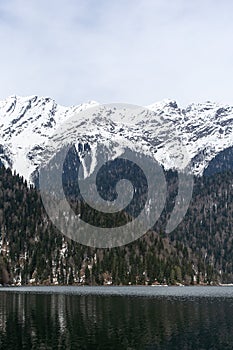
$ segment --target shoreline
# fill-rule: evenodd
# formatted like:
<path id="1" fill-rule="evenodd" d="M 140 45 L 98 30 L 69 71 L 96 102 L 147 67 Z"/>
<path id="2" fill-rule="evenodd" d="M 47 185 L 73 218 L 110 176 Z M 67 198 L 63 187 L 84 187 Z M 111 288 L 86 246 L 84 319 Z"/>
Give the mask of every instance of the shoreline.
<path id="1" fill-rule="evenodd" d="M 151 285 L 74 285 L 61 285 L 53 284 L 49 285 L 41 284 L 33 284 L 17 285 L 11 284 L 13 285 L 0 285 L 0 291 L 3 287 L 4 289 L 11 288 L 63 288 L 139 288 L 162 287 L 166 288 L 177 287 L 183 287 L 181 288 L 188 287 L 195 287 L 199 288 L 206 287 L 233 287 L 233 283 L 228 283 L 230 284 L 206 284 L 184 285 L 180 284 L 168 285 L 163 284 Z"/>

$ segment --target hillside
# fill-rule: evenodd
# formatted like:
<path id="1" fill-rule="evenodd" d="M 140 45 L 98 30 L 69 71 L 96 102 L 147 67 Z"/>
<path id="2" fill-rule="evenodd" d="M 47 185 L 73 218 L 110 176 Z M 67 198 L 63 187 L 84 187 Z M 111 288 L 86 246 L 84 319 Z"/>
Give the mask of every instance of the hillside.
<path id="1" fill-rule="evenodd" d="M 1 279 L 3 283 L 8 283 L 7 270 L 9 277 L 9 282 L 15 284 L 31 284 L 35 283 L 44 284 L 137 284 L 166 283 L 170 284 L 179 283 L 189 284 L 197 283 L 233 282 L 232 253 L 232 196 L 233 174 L 229 172 L 216 176 L 196 179 L 193 199 L 187 214 L 184 220 L 175 231 L 168 235 L 164 234 L 162 221 L 166 219 L 169 209 L 165 210 L 162 218 L 155 230 L 148 233 L 138 240 L 125 246 L 111 249 L 92 249 L 69 240 L 56 231 L 55 227 L 51 224 L 42 206 L 39 192 L 27 184 L 20 175 L 12 174 L 10 170 L 0 167 L 0 206 L 1 254 Z M 172 198 L 175 187 L 176 177 L 170 173 L 168 177 L 170 184 L 170 194 Z"/>

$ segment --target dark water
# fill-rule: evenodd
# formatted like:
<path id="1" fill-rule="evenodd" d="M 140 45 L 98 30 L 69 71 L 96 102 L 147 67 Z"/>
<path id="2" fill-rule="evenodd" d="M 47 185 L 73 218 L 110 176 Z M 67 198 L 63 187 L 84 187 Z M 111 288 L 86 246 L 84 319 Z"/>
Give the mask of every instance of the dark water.
<path id="1" fill-rule="evenodd" d="M 233 349 L 233 287 L 134 287 L 74 288 L 46 287 L 36 288 L 0 288 L 0 349 L 133 349 Z"/>

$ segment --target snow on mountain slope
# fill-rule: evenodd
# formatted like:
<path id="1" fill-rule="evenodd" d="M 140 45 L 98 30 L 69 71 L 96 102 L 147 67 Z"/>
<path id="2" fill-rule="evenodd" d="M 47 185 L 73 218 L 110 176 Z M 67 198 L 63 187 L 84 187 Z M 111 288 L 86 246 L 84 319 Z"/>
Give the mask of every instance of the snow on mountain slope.
<path id="1" fill-rule="evenodd" d="M 0 102 L 0 143 L 3 147 L 3 151 L 0 157 L 4 165 L 10 166 L 20 174 L 29 180 L 31 174 L 43 161 L 41 155 L 48 139 L 60 125 L 74 113 L 97 104 L 96 102 L 92 102 L 68 108 L 57 105 L 55 101 L 49 98 L 39 98 L 38 96 L 24 97 L 11 96 L 5 100 Z"/>
<path id="2" fill-rule="evenodd" d="M 121 154 L 126 147 L 146 153 L 160 162 L 166 169 L 179 167 L 173 146 L 172 139 L 178 137 L 186 148 L 188 155 L 193 160 L 193 172 L 197 175 L 201 175 L 210 162 L 218 153 L 227 148 L 233 146 L 233 107 L 209 102 L 198 104 L 193 104 L 184 109 L 180 108 L 174 100 L 164 100 L 148 106 L 140 115 L 135 116 L 123 111 L 120 117 L 115 112 L 114 108 L 102 107 L 102 113 L 92 115 L 76 121 L 74 138 L 78 136 L 76 148 L 78 152 L 82 152 L 78 144 L 88 144 L 91 148 L 93 159 L 99 145 L 106 147 L 113 157 Z M 98 102 L 91 102 L 71 107 L 58 106 L 54 100 L 37 96 L 25 97 L 12 96 L 0 102 L 0 159 L 4 165 L 9 166 L 29 180 L 32 173 L 42 164 L 46 161 L 45 155 L 46 143 L 58 128 L 75 113 L 98 105 Z M 63 134 L 64 138 L 61 142 L 65 143 L 67 134 Z M 96 165 L 94 159 L 92 167 Z M 71 127 L 70 134 L 73 132 Z"/>

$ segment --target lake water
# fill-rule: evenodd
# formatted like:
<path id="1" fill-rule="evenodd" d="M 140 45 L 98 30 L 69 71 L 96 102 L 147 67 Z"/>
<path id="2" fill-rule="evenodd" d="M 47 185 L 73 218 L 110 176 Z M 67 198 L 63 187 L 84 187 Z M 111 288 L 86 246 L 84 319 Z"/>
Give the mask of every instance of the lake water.
<path id="1" fill-rule="evenodd" d="M 12 288 L 0 288 L 0 349 L 14 350 L 19 349 L 121 349 L 185 349 L 229 349 L 233 350 L 233 287 L 16 287 Z"/>

